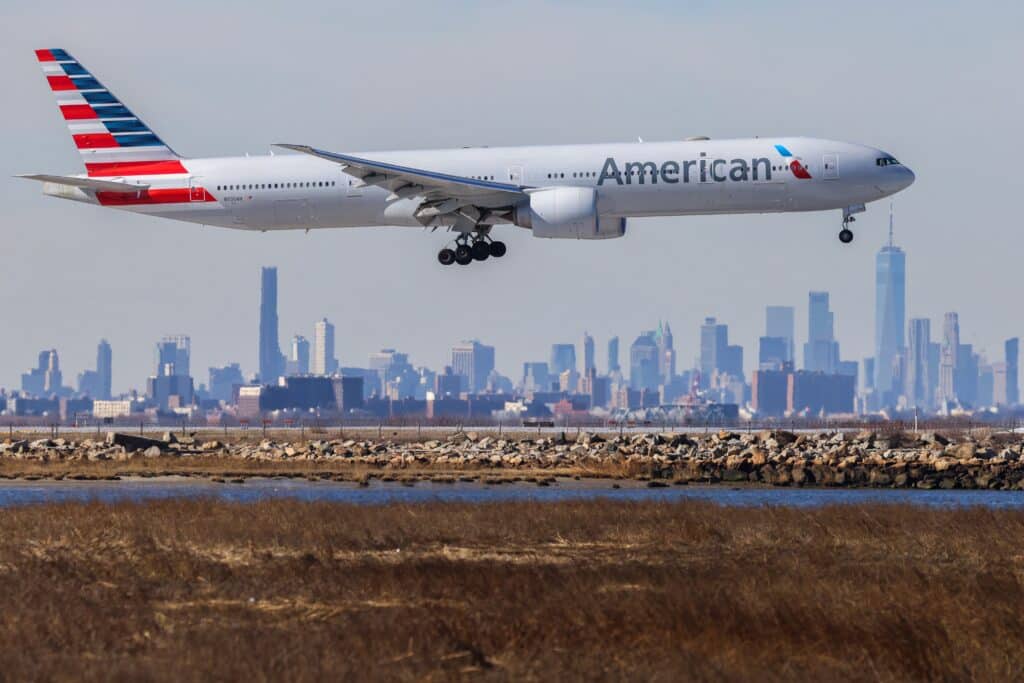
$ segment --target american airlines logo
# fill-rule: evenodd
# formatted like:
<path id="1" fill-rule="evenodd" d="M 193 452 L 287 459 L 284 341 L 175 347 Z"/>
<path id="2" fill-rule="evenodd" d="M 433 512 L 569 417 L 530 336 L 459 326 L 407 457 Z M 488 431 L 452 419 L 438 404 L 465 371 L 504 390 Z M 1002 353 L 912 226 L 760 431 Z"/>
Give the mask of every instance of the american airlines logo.
<path id="1" fill-rule="evenodd" d="M 659 164 L 653 161 L 627 162 L 621 168 L 614 158 L 610 157 L 606 159 L 597 182 L 598 187 L 612 181 L 618 185 L 667 183 L 665 184 L 689 183 L 772 181 L 773 165 L 771 159 L 764 157 L 749 159 L 732 159 L 710 158 L 702 152 L 697 160 L 667 161 Z M 783 145 L 775 145 L 776 149 L 785 160 L 785 164 L 797 179 L 812 179 L 806 167 L 799 158 L 795 157 Z"/>

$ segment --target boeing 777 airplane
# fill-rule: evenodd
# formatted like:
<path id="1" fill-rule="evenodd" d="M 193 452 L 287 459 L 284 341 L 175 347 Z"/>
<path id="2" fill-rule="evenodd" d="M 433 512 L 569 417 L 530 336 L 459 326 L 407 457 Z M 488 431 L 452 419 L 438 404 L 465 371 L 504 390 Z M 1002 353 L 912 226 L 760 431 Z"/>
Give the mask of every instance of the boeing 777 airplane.
<path id="1" fill-rule="evenodd" d="M 509 224 L 532 230 L 535 237 L 569 239 L 612 239 L 626 234 L 627 219 L 640 217 L 842 210 L 841 242 L 853 241 L 850 224 L 867 203 L 895 194 L 913 183 L 915 175 L 890 154 L 868 146 L 808 138 L 687 139 L 673 142 L 482 148 L 342 154 L 297 144 L 276 145 L 300 154 L 214 158 L 186 158 L 177 154 L 65 49 L 42 49 L 35 52 L 85 166 L 85 174 L 20 176 L 44 182 L 45 195 L 200 224 L 258 231 L 373 226 L 443 227 L 455 234 L 454 243 L 438 252 L 439 263 L 463 265 L 505 255 L 506 245 L 490 236 L 495 225 Z"/>

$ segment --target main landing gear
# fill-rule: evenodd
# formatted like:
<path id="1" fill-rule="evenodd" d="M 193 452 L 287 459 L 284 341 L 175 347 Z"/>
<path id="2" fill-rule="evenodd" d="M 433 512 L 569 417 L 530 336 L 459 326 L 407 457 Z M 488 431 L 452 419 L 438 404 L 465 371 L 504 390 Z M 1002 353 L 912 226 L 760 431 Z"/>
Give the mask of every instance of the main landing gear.
<path id="1" fill-rule="evenodd" d="M 437 256 L 439 262 L 443 265 L 448 266 L 456 263 L 460 265 L 468 265 L 474 261 L 484 261 L 491 257 L 500 258 L 506 254 L 507 250 L 505 243 L 492 240 L 485 232 L 479 231 L 471 235 L 464 233 L 455 239 L 455 249 L 447 247 L 441 250 Z"/>

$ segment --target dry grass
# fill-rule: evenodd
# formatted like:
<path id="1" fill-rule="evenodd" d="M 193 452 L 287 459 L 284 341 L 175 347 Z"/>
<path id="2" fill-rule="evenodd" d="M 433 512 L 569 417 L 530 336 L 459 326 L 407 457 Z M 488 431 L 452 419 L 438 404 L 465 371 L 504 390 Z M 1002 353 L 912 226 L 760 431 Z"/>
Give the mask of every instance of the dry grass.
<path id="1" fill-rule="evenodd" d="M 1024 513 L 982 510 L 943 511 L 912 507 L 840 507 L 811 510 L 722 508 L 704 504 L 537 503 L 366 507 L 274 501 L 244 506 L 200 500 L 142 504 L 37 506 L 5 510 L 0 515 L 0 674 L 5 679 L 199 680 L 448 679 L 470 676 L 497 679 L 812 680 L 1014 680 L 1024 675 Z"/>

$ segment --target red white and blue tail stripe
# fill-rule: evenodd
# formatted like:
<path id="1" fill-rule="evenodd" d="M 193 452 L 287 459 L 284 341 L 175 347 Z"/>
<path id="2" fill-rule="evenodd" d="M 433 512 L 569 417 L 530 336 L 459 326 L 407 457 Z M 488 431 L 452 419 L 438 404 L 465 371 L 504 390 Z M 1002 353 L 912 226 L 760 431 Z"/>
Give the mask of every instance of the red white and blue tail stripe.
<path id="1" fill-rule="evenodd" d="M 84 163 L 90 177 L 112 177 L 184 174 L 188 172 L 181 162 L 181 158 L 73 57 L 63 49 L 42 49 L 35 52 Z"/>

